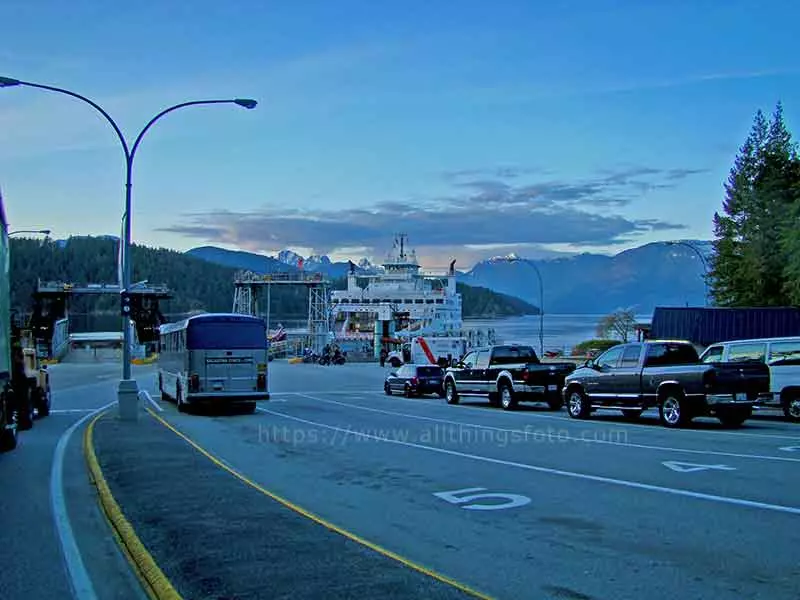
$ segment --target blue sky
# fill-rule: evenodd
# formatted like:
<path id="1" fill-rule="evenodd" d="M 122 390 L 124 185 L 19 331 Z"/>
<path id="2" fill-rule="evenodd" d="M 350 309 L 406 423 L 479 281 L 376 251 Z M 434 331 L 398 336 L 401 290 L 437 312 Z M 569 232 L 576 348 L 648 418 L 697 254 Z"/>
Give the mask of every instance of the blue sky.
<path id="1" fill-rule="evenodd" d="M 394 231 L 405 231 L 430 266 L 445 266 L 453 255 L 462 269 L 482 257 L 513 251 L 524 256 L 586 251 L 611 253 L 657 239 L 710 238 L 712 214 L 721 206 L 724 179 L 758 108 L 770 112 L 781 99 L 790 128 L 797 127 L 800 110 L 800 72 L 795 41 L 800 5 L 794 2 L 714 1 L 438 1 L 158 2 L 114 3 L 5 0 L 0 6 L 0 75 L 74 89 L 104 105 L 131 137 L 157 111 L 175 102 L 210 98 L 253 97 L 261 103 L 253 112 L 233 106 L 194 107 L 169 115 L 147 135 L 135 164 L 133 233 L 136 242 L 182 249 L 208 244 L 272 253 L 284 248 L 342 256 L 383 255 Z M 0 180 L 12 228 L 49 227 L 55 236 L 118 233 L 123 205 L 123 159 L 110 128 L 87 106 L 61 95 L 18 87 L 0 90 Z"/>

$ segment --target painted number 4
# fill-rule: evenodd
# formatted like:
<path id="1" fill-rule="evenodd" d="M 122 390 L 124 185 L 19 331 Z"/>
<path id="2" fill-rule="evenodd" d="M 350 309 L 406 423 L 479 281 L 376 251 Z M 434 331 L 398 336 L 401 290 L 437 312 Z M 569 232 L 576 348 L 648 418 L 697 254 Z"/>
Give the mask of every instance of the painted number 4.
<path id="1" fill-rule="evenodd" d="M 516 494 L 487 492 L 485 488 L 468 488 L 452 491 L 434 493 L 433 495 L 453 504 L 462 505 L 461 507 L 468 510 L 498 510 L 518 507 L 523 506 L 531 502 L 531 499 L 525 496 Z M 485 501 L 488 503 L 480 503 L 480 501 Z"/>

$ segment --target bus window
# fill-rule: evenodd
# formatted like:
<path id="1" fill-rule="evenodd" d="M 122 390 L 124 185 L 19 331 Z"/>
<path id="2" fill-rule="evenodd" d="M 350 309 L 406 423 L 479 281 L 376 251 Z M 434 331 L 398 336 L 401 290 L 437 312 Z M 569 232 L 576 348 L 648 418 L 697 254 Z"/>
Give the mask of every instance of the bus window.
<path id="1" fill-rule="evenodd" d="M 204 321 L 189 325 L 186 346 L 189 349 L 265 349 L 267 345 L 267 337 L 265 324 L 255 321 L 230 322 Z"/>

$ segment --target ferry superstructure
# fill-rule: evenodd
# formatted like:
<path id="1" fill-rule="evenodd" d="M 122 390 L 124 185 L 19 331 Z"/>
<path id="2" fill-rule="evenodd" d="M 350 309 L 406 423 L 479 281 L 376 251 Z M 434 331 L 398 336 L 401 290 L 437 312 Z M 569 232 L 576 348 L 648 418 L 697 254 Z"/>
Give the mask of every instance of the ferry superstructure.
<path id="1" fill-rule="evenodd" d="M 458 337 L 462 335 L 462 300 L 456 285 L 455 261 L 452 261 L 448 270 L 440 273 L 422 271 L 415 252 L 407 250 L 407 235 L 398 233 L 391 250 L 382 264 L 382 272 L 371 275 L 358 275 L 352 267 L 347 279 L 347 289 L 334 291 L 331 295 L 331 306 L 335 339 L 372 341 L 376 358 L 383 344 L 390 340 L 406 339 L 420 335 Z"/>

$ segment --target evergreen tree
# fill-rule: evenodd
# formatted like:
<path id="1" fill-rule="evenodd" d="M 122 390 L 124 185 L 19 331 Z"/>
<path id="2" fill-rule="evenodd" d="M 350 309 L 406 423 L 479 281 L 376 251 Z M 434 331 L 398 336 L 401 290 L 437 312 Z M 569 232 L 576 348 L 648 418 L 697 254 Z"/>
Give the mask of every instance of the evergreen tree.
<path id="1" fill-rule="evenodd" d="M 798 161 L 795 147 L 783 118 L 782 106 L 778 104 L 769 123 L 758 110 L 749 135 L 739 152 L 726 184 L 726 197 L 723 203 L 723 214 L 715 213 L 714 222 L 715 236 L 711 275 L 712 293 L 717 304 L 723 306 L 776 306 L 789 304 L 792 292 L 798 294 L 797 285 L 789 280 L 793 272 L 800 272 L 800 265 L 791 260 L 797 233 L 796 222 L 790 216 L 796 211 Z"/>

